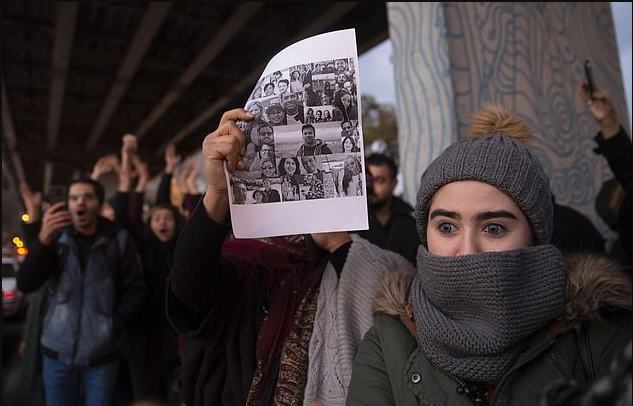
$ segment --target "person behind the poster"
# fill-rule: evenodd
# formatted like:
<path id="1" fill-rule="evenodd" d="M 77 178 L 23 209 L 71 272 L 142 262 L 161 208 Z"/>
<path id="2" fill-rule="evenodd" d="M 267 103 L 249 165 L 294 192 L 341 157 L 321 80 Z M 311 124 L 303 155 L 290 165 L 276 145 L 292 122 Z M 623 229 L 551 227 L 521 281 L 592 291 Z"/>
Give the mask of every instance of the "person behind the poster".
<path id="1" fill-rule="evenodd" d="M 382 275 L 392 269 L 410 267 L 405 259 L 397 254 L 382 250 L 360 237 L 344 232 L 336 232 L 258 239 L 227 239 L 230 228 L 227 223 L 228 201 L 225 167 L 231 172 L 244 169 L 240 156 L 247 139 L 234 122 L 253 118 L 243 108 L 224 113 L 217 129 L 205 137 L 203 144 L 207 184 L 206 193 L 182 231 L 177 243 L 166 302 L 167 311 L 174 327 L 183 335 L 183 399 L 185 404 L 237 406 L 249 405 L 340 405 L 344 403 L 357 345 L 371 322 L 371 297 Z M 264 209 L 255 205 L 248 209 Z"/>

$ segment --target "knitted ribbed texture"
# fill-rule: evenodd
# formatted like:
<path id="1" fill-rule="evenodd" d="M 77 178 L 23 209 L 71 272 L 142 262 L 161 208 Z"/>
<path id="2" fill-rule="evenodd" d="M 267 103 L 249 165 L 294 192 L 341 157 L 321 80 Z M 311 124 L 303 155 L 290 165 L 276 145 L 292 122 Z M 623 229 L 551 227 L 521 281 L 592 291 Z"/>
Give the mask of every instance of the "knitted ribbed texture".
<path id="1" fill-rule="evenodd" d="M 562 314 L 564 303 L 565 271 L 561 252 L 550 244 L 501 252 L 487 252 L 464 256 L 446 257 L 431 255 L 424 247 L 420 246 L 417 259 L 418 271 L 410 290 L 414 311 L 419 343 L 428 358 L 443 370 L 460 378 L 480 382 L 497 383 L 518 355 L 523 340 Z"/>
<path id="2" fill-rule="evenodd" d="M 428 166 L 421 179 L 421 184 L 417 195 L 416 214 L 417 225 L 423 245 L 427 246 L 426 235 L 429 201 L 435 192 L 442 186 L 454 181 L 465 180 L 479 180 L 497 187 L 512 198 L 524 212 L 529 221 L 538 244 L 547 244 L 551 241 L 552 233 L 553 206 L 548 179 L 539 162 L 528 147 L 513 139 L 502 135 L 497 134 L 463 139 L 450 146 Z"/>
<path id="3" fill-rule="evenodd" d="M 403 257 L 398 254 L 384 250 L 352 233 L 352 243 L 339 280 L 335 270 L 329 263 L 324 272 L 320 287 L 313 333 L 309 344 L 309 368 L 304 400 L 304 406 L 318 400 L 326 405 L 344 405 L 351 376 L 353 361 L 361 340 L 372 323 L 372 301 L 381 277 L 393 269 L 412 269 L 411 264 Z"/>

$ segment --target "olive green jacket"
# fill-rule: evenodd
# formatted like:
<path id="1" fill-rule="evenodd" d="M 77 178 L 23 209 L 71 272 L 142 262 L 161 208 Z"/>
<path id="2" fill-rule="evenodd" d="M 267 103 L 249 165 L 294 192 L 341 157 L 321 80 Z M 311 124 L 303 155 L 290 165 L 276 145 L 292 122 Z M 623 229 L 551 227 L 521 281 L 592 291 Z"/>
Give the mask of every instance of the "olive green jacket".
<path id="1" fill-rule="evenodd" d="M 568 381 L 583 386 L 608 372 L 612 357 L 631 340 L 631 279 L 606 260 L 594 257 L 576 258 L 569 259 L 565 311 L 560 320 L 533 334 L 525 343 L 513 365 L 496 385 L 489 404 L 509 406 L 537 406 L 547 386 L 555 382 Z M 453 406 L 474 404 L 470 397 L 458 394 L 457 387 L 466 384 L 457 377 L 450 376 L 433 365 L 418 346 L 415 336 L 415 326 L 405 326 L 405 303 L 395 303 L 395 298 L 403 298 L 402 290 L 408 290 L 410 278 L 395 277 L 393 273 L 382 282 L 381 291 L 374 301 L 375 316 L 373 325 L 363 339 L 355 359 L 346 406 L 371 405 L 417 405 L 432 406 L 449 405 Z"/>

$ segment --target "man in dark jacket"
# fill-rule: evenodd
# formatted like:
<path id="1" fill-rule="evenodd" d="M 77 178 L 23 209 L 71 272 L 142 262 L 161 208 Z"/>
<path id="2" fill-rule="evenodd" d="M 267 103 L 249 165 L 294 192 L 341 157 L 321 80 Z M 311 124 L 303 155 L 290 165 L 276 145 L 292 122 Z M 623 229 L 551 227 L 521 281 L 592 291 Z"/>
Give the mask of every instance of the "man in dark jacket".
<path id="1" fill-rule="evenodd" d="M 393 195 L 397 182 L 398 167 L 394 160 L 387 155 L 375 153 L 366 158 L 366 169 L 369 175 L 368 188 L 369 218 L 369 230 L 358 233 L 363 237 L 382 248 L 399 253 L 409 260 L 415 266 L 417 251 L 420 241 L 413 216 L 413 208 L 401 199 Z"/>
<path id="2" fill-rule="evenodd" d="M 40 350 L 42 354 L 42 372 L 46 405 L 111 404 L 118 373 L 122 333 L 127 323 L 145 301 L 145 285 L 136 246 L 127 232 L 98 214 L 104 201 L 104 187 L 97 181 L 88 178 L 71 181 L 68 186 L 67 201 L 53 204 L 44 213 L 38 237 L 21 267 L 18 276 L 18 287 L 25 292 L 32 292 L 45 285 L 46 299 L 40 338 Z M 82 383 L 85 400 L 80 399 Z"/>

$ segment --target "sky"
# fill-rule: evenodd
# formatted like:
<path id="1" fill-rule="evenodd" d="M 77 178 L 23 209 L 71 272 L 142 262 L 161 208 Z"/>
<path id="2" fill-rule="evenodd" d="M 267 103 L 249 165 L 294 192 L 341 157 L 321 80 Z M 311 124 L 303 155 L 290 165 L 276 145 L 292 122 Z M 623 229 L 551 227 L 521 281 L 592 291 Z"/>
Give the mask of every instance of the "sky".
<path id="1" fill-rule="evenodd" d="M 377 102 L 384 104 L 390 104 L 395 107 L 396 101 L 393 67 L 391 60 L 392 46 L 390 39 L 385 41 L 359 57 L 359 67 L 361 86 L 364 94 L 374 96 Z M 629 119 L 629 128 L 632 128 L 631 123 L 631 91 L 632 83 L 631 74 L 633 69 L 632 64 L 632 30 L 631 26 L 632 2 L 612 2 L 611 5 L 620 56 L 621 71 L 623 75 Z"/>

